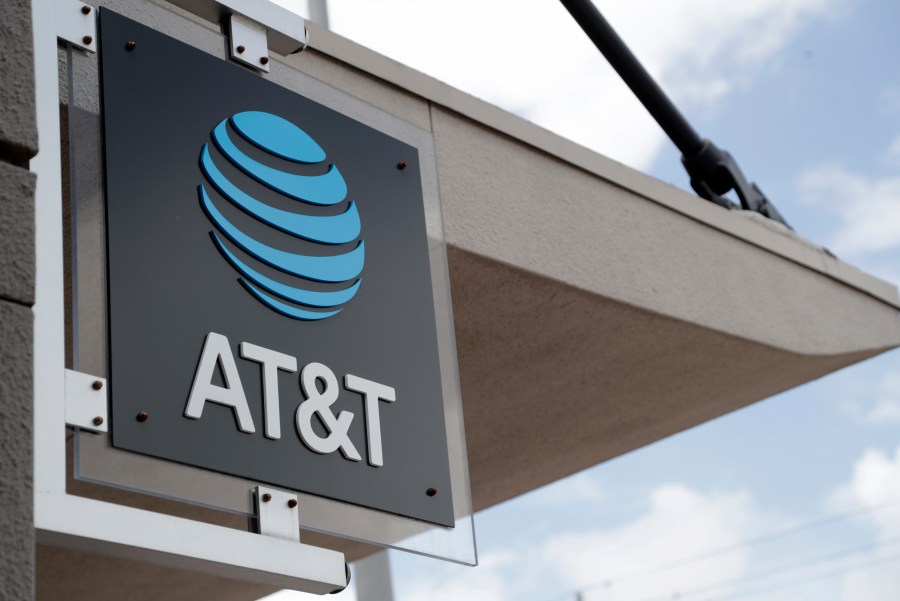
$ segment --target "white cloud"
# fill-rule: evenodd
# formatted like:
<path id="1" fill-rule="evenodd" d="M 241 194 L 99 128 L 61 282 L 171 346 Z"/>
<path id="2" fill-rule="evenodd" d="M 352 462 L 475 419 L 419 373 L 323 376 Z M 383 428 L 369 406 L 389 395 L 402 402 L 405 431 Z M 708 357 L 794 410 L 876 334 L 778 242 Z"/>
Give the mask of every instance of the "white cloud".
<path id="1" fill-rule="evenodd" d="M 900 361 L 894 360 L 886 370 L 880 380 L 871 381 L 863 378 L 841 394 L 847 396 L 840 405 L 845 413 L 855 419 L 868 424 L 879 426 L 890 426 L 900 423 Z"/>
<path id="2" fill-rule="evenodd" d="M 808 204 L 820 206 L 841 220 L 828 246 L 839 255 L 856 257 L 896 249 L 900 244 L 900 177 L 867 178 L 837 166 L 816 168 L 803 174 L 798 181 L 801 199 Z"/>
<path id="3" fill-rule="evenodd" d="M 425 572 L 419 572 L 413 576 L 413 580 L 398 598 L 401 601 L 502 601 L 513 598 L 508 593 L 516 588 L 513 584 L 507 581 L 509 572 L 521 567 L 519 554 L 515 549 L 502 552 L 483 555 L 477 568 L 461 568 L 456 566 Z"/>
<path id="4" fill-rule="evenodd" d="M 648 509 L 635 519 L 610 528 L 598 528 L 587 521 L 580 530 L 557 533 L 541 540 L 517 541 L 511 532 L 510 542 L 482 553 L 480 566 L 473 569 L 437 562 L 395 578 L 398 601 L 510 601 L 558 598 L 590 584 L 611 580 L 612 586 L 583 592 L 587 601 L 602 599 L 637 599 L 691 589 L 710 583 L 740 577 L 747 572 L 749 550 L 740 549 L 656 573 L 651 578 L 629 579 L 621 577 L 733 544 L 750 538 L 760 531 L 769 531 L 779 525 L 778 520 L 759 511 L 747 492 L 701 492 L 681 484 L 670 484 L 656 487 L 650 495 Z"/>
<path id="5" fill-rule="evenodd" d="M 647 168 L 665 142 L 664 135 L 560 5 L 532 0 L 429 2 L 410 0 L 331 0 L 329 8 L 334 30 L 389 56 L 516 113 L 606 155 L 639 168 Z M 680 101 L 699 108 L 711 106 L 734 89 L 748 85 L 759 70 L 768 67 L 797 32 L 815 18 L 834 15 L 835 0 L 757 0 L 753 2 L 722 2 L 718 0 L 682 0 L 674 3 L 655 0 L 611 0 L 602 4 L 603 12 L 650 72 Z"/>
<path id="6" fill-rule="evenodd" d="M 738 578 L 745 574 L 748 564 L 748 550 L 742 549 L 717 555 L 704 561 L 689 563 L 642 578 L 628 578 L 633 574 L 729 545 L 748 537 L 762 520 L 748 493 L 720 493 L 704 494 L 682 485 L 673 484 L 659 487 L 652 494 L 650 511 L 638 520 L 610 530 L 597 530 L 559 535 L 545 543 L 543 563 L 556 567 L 573 589 L 583 589 L 586 600 L 614 598 L 640 599 L 659 596 L 666 597 L 685 592 L 711 581 L 719 582 Z"/>
<path id="7" fill-rule="evenodd" d="M 900 423 L 900 372 L 895 372 L 891 371 L 886 374 L 881 382 L 877 393 L 878 397 L 877 401 L 874 406 L 863 415 L 865 421 L 876 424 L 882 424 L 887 425 Z"/>
<path id="8" fill-rule="evenodd" d="M 893 457 L 879 449 L 868 449 L 854 466 L 850 483 L 844 487 L 844 492 L 857 506 L 874 507 L 893 501 L 900 500 L 900 447 L 897 447 Z M 872 512 L 871 517 L 886 535 L 900 534 L 900 510 Z"/>
<path id="9" fill-rule="evenodd" d="M 843 601 L 893 601 L 900 598 L 900 580 L 897 579 L 897 562 L 884 562 L 870 568 L 849 573 L 845 577 L 841 587 Z"/>
<path id="10" fill-rule="evenodd" d="M 858 522 L 874 529 L 878 537 L 882 539 L 900 536 L 900 477 L 900 446 L 892 455 L 880 449 L 868 448 L 854 464 L 849 480 L 837 486 L 827 500 L 828 507 L 834 511 L 839 511 L 863 509 Z"/>
<path id="11" fill-rule="evenodd" d="M 598 481 L 596 474 L 592 471 L 584 471 L 536 490 L 523 497 L 522 501 L 527 504 L 540 507 L 557 507 L 570 506 L 576 503 L 598 503 L 604 500 L 605 492 Z"/>
<path id="12" fill-rule="evenodd" d="M 892 601 L 900 598 L 900 579 L 897 575 L 898 562 L 890 559 L 897 556 L 896 538 L 900 535 L 900 507 L 892 503 L 900 500 L 900 446 L 891 457 L 888 453 L 875 449 L 866 450 L 854 466 L 850 480 L 838 488 L 832 496 L 832 505 L 869 508 L 874 510 L 862 516 L 862 522 L 876 528 L 876 539 L 886 545 L 880 549 L 876 548 L 867 553 L 861 553 L 849 558 L 851 565 L 860 565 L 871 562 L 877 562 L 871 568 L 854 571 L 843 576 L 840 586 L 843 601 Z"/>
<path id="13" fill-rule="evenodd" d="M 875 423 L 900 423 L 900 400 L 896 400 L 880 399 L 877 403 L 864 417 L 868 421 Z"/>

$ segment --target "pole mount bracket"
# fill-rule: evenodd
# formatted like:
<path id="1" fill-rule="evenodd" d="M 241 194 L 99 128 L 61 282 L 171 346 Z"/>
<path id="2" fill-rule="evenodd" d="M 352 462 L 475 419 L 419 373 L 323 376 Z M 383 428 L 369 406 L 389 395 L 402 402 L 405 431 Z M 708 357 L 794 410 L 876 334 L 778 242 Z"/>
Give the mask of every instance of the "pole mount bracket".
<path id="1" fill-rule="evenodd" d="M 729 209 L 736 208 L 733 202 L 722 195 L 733 189 L 740 200 L 740 207 L 745 210 L 757 212 L 792 229 L 774 205 L 767 198 L 755 183 L 748 181 L 731 154 L 719 148 L 709 140 L 703 139 L 700 148 L 689 156 L 686 154 L 682 156 L 682 162 L 690 178 L 691 186 L 698 195 L 707 200 Z"/>

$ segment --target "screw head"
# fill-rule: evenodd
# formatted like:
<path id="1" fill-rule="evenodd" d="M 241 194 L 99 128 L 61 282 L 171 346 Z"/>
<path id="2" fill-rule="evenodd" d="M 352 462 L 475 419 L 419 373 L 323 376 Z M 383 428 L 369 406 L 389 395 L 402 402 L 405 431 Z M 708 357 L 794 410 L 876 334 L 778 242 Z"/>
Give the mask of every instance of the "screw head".
<path id="1" fill-rule="evenodd" d="M 269 60 L 269 58 L 265 56 L 264 56 L 260 58 L 259 61 L 262 65 L 264 65 L 268 64 Z"/>
<path id="2" fill-rule="evenodd" d="M 93 423 L 95 426 L 99 426 L 103 424 L 104 420 L 101 416 L 97 416 L 93 418 Z"/>
<path id="3" fill-rule="evenodd" d="M 430 497 L 436 496 L 437 492 L 438 492 L 436 488 L 431 487 L 426 490 L 426 495 Z"/>
<path id="4" fill-rule="evenodd" d="M 149 417 L 149 415 L 147 411 L 140 411 L 136 416 L 137 421 L 142 423 L 146 421 Z"/>
<path id="5" fill-rule="evenodd" d="M 264 493 L 261 498 L 263 502 L 267 503 L 271 501 L 272 497 L 272 495 L 268 493 Z"/>
<path id="6" fill-rule="evenodd" d="M 87 36 L 87 35 L 83 37 L 82 40 L 85 45 L 89 45 L 92 43 L 93 39 L 91 36 Z"/>
<path id="7" fill-rule="evenodd" d="M 91 7 L 87 5 L 85 5 L 81 7 L 81 10 L 82 14 L 86 15 L 90 14 L 91 10 Z"/>
<path id="8" fill-rule="evenodd" d="M 99 380 L 95 380 L 92 384 L 91 386 L 93 390 L 101 390 L 103 386 L 103 382 Z"/>
<path id="9" fill-rule="evenodd" d="M 126 43 L 125 48 L 128 51 L 133 51 L 136 47 L 136 42 L 132 40 L 131 40 Z"/>
<path id="10" fill-rule="evenodd" d="M 241 45 L 239 45 L 236 47 L 236 51 L 238 54 L 242 54 L 244 51 L 245 53 L 245 46 Z"/>
<path id="11" fill-rule="evenodd" d="M 407 168 L 408 164 L 404 161 L 399 161 L 396 166 L 398 170 L 403 170 Z"/>
<path id="12" fill-rule="evenodd" d="M 295 499 L 289 499 L 287 503 L 288 507 L 293 509 L 293 508 L 297 507 L 298 503 L 299 502 Z"/>

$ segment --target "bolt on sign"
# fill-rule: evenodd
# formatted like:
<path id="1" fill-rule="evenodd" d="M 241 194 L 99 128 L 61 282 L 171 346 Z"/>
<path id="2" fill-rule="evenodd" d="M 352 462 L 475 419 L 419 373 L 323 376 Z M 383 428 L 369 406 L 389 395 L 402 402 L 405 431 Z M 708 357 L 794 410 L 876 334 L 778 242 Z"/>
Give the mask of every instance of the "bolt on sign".
<path id="1" fill-rule="evenodd" d="M 106 176 L 110 354 L 111 436 L 114 447 L 445 526 L 454 525 L 436 326 L 418 153 L 415 148 L 256 75 L 106 10 L 101 16 L 101 64 Z"/>

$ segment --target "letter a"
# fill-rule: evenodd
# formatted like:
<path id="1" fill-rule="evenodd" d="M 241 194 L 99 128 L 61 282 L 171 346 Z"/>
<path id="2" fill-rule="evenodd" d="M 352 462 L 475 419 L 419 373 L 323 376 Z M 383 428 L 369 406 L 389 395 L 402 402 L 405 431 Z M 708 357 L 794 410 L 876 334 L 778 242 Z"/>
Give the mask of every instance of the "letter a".
<path id="1" fill-rule="evenodd" d="M 184 415 L 189 418 L 200 419 L 205 403 L 208 401 L 231 407 L 234 411 L 238 429 L 243 432 L 254 433 L 255 429 L 229 342 L 225 336 L 210 331 L 206 338 L 197 370 L 193 382 Z M 221 364 L 225 387 L 213 384 L 212 379 L 217 363 Z"/>

